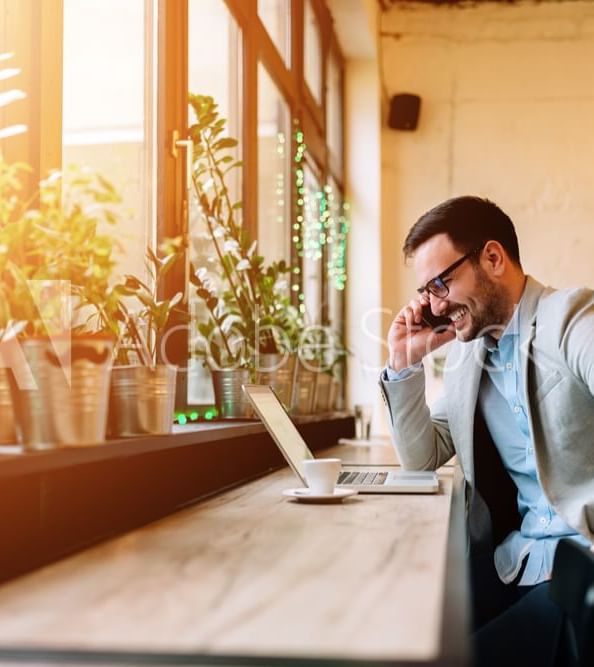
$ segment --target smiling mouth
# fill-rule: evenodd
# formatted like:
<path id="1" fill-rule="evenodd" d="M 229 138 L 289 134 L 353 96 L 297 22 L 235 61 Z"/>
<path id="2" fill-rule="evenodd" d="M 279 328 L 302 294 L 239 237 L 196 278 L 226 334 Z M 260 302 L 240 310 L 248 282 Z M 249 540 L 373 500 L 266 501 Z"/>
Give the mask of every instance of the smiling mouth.
<path id="1" fill-rule="evenodd" d="M 462 307 L 457 309 L 448 315 L 452 321 L 452 322 L 456 323 L 462 320 L 464 317 L 468 312 L 468 308 L 466 307 Z"/>

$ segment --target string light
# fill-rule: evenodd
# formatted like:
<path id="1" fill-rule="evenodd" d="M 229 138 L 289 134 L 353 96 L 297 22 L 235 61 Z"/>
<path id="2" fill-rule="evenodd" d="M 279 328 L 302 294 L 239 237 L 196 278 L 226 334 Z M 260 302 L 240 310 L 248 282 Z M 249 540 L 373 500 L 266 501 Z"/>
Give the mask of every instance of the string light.
<path id="1" fill-rule="evenodd" d="M 202 416 L 196 409 L 188 412 L 178 412 L 175 416 L 175 420 L 179 425 L 184 425 L 191 421 L 192 422 L 210 421 L 219 415 L 216 407 L 208 407 Z"/>
<path id="2" fill-rule="evenodd" d="M 323 256 L 323 247 L 327 245 L 327 276 L 332 286 L 338 290 L 344 290 L 347 278 L 346 267 L 346 251 L 348 234 L 350 227 L 348 202 L 340 203 L 332 185 L 327 184 L 320 190 L 314 190 L 306 180 L 304 161 L 307 148 L 299 123 L 295 119 L 295 181 L 296 203 L 295 221 L 292 227 L 292 242 L 297 257 L 320 262 Z M 299 268 L 294 266 L 292 291 L 297 292 L 300 312 L 305 313 L 304 297 Z"/>

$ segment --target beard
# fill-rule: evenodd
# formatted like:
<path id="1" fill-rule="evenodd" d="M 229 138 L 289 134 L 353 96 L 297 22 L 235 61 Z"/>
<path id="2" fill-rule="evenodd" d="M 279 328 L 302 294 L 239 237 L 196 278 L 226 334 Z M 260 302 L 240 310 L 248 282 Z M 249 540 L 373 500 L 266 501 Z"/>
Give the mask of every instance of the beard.
<path id="1" fill-rule="evenodd" d="M 452 313 L 463 305 L 467 308 L 468 312 L 462 319 L 461 328 L 455 328 L 458 341 L 467 342 L 486 335 L 491 335 L 498 339 L 506 326 L 511 313 L 510 299 L 507 292 L 502 287 L 495 284 L 486 274 L 480 266 L 474 266 L 476 285 L 475 295 L 468 298 L 468 303 L 451 305 L 447 313 Z"/>

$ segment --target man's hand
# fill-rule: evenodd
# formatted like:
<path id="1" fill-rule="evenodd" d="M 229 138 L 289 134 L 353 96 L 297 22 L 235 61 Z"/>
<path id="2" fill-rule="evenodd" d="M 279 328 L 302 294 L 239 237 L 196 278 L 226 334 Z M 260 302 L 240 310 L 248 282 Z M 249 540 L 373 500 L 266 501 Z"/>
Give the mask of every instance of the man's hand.
<path id="1" fill-rule="evenodd" d="M 388 332 L 389 364 L 393 370 L 400 371 L 417 363 L 427 354 L 456 338 L 454 325 L 434 330 L 427 326 L 422 326 L 422 307 L 429 304 L 429 300 L 424 295 L 418 298 L 411 300 L 397 315 L 393 321 Z"/>

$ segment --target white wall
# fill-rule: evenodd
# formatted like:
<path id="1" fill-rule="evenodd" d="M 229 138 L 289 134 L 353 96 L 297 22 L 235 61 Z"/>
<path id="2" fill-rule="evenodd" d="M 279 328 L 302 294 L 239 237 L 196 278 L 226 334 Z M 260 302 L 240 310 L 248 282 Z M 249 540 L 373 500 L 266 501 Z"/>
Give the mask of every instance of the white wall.
<path id="1" fill-rule="evenodd" d="M 508 5 L 490 3 L 465 8 L 418 5 L 394 7 L 381 16 L 380 60 L 385 101 L 398 92 L 414 92 L 422 97 L 420 124 L 415 132 L 395 131 L 383 125 L 381 141 L 382 170 L 381 303 L 387 311 L 381 328 L 385 334 L 392 317 L 414 293 L 415 281 L 412 269 L 404 267 L 401 248 L 408 229 L 424 211 L 452 196 L 474 193 L 494 200 L 509 214 L 517 227 L 524 270 L 543 282 L 560 287 L 576 285 L 594 286 L 594 186 L 594 4 L 589 2 L 527 3 Z M 440 381 L 428 373 L 428 400 L 432 401 L 440 389 Z"/>
<path id="2" fill-rule="evenodd" d="M 383 338 L 380 313 L 381 305 L 380 150 L 380 103 L 377 61 L 372 59 L 347 60 L 345 88 L 346 180 L 346 195 L 351 207 L 351 228 L 348 241 L 347 344 L 353 354 L 349 357 L 348 374 L 347 405 L 351 407 L 355 404 L 375 404 L 372 430 L 378 424 L 383 410 L 380 404 L 377 380 L 386 356 L 379 345 Z"/>
<path id="3" fill-rule="evenodd" d="M 413 6 L 407 8 L 395 7 L 382 16 L 381 62 L 387 95 L 409 91 L 422 96 L 421 124 L 416 132 L 400 132 L 383 127 L 382 136 L 382 303 L 394 310 L 409 298 L 415 284 L 410 269 L 403 269 L 400 250 L 406 232 L 421 213 L 448 197 L 469 193 L 490 197 L 511 216 L 517 227 L 525 270 L 546 283 L 558 286 L 594 285 L 594 186 L 594 6 L 591 2 L 529 3 L 517 5 L 485 5 L 466 8 Z"/>

